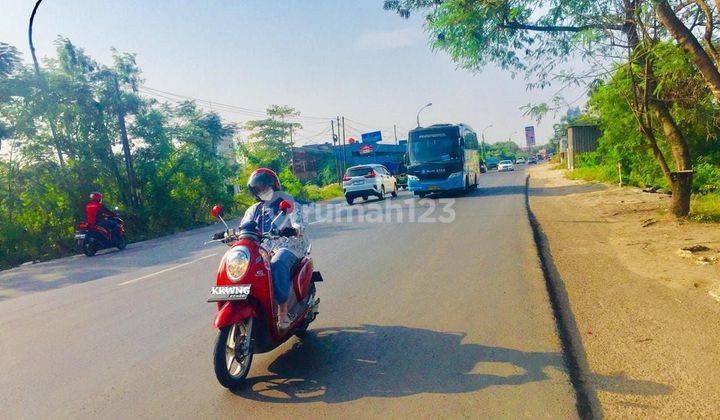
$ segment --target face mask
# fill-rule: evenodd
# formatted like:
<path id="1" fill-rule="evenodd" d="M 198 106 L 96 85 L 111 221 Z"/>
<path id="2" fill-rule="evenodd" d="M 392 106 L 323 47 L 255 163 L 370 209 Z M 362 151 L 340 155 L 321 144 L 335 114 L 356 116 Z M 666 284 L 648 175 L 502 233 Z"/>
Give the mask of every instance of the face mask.
<path id="1" fill-rule="evenodd" d="M 258 198 L 262 201 L 266 202 L 272 199 L 274 192 L 272 188 L 270 188 L 265 191 L 261 193 L 258 194 Z"/>

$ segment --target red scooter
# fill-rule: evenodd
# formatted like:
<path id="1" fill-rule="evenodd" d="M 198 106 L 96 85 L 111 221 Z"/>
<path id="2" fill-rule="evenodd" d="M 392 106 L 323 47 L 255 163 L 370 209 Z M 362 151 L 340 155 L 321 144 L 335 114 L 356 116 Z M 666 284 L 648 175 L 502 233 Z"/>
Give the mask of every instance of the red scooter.
<path id="1" fill-rule="evenodd" d="M 117 232 L 111 232 L 103 227 L 96 224 L 90 224 L 86 222 L 79 223 L 76 231 L 74 237 L 77 249 L 82 251 L 86 256 L 91 257 L 95 255 L 98 250 L 109 248 L 116 247 L 120 250 L 126 249 L 127 243 L 124 228 L 124 221 L 120 218 L 116 207 L 114 216 L 109 218 L 116 223 L 118 228 Z"/>
<path id="2" fill-rule="evenodd" d="M 277 325 L 277 304 L 273 297 L 273 284 L 271 274 L 271 255 L 263 246 L 262 239 L 279 239 L 275 232 L 279 232 L 288 221 L 287 214 L 291 209 L 291 203 L 283 201 L 280 205 L 281 213 L 272 223 L 271 233 L 262 233 L 253 227 L 243 227 L 239 230 L 230 229 L 222 218 L 223 208 L 217 204 L 210 213 L 225 224 L 226 232 L 218 234 L 212 242 L 219 241 L 231 246 L 223 257 L 216 278 L 216 286 L 211 288 L 209 302 L 216 302 L 218 312 L 213 324 L 219 331 L 214 350 L 214 370 L 219 383 L 228 389 L 236 389 L 244 385 L 254 354 L 268 352 L 282 344 L 293 335 L 303 337 L 309 325 L 317 317 L 320 299 L 316 298 L 315 283 L 323 281 L 320 273 L 313 270 L 313 262 L 308 253 L 293 269 L 288 311 L 297 316 L 287 329 L 279 329 Z"/>

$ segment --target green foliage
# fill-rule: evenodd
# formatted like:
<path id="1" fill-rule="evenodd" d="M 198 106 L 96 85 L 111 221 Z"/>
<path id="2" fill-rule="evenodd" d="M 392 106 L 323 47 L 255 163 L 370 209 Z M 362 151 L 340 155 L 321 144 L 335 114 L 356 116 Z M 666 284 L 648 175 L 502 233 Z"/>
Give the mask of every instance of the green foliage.
<path id="1" fill-rule="evenodd" d="M 718 191 L 720 191 L 720 167 L 716 160 L 715 163 L 711 163 L 707 157 L 703 157 L 699 159 L 699 163 L 694 166 L 693 190 L 701 194 L 706 194 Z"/>
<path id="2" fill-rule="evenodd" d="M 698 194 L 693 196 L 691 200 L 691 204 L 690 219 L 701 222 L 720 222 L 720 193 L 713 193 L 709 194 Z"/>
<path id="3" fill-rule="evenodd" d="M 486 158 L 491 157 L 496 157 L 500 159 L 514 159 L 521 154 L 519 146 L 515 142 L 511 141 L 506 141 L 504 142 L 499 142 L 492 144 L 488 144 L 484 145 L 485 155 Z"/>
<path id="4" fill-rule="evenodd" d="M 651 186 L 668 188 L 668 184 L 648 144 L 640 132 L 636 118 L 631 107 L 632 96 L 631 83 L 626 66 L 618 66 L 610 80 L 598 85 L 589 100 L 589 118 L 596 118 L 603 132 L 597 152 L 578 155 L 575 166 L 581 170 L 572 176 L 596 180 L 617 182 L 617 165 L 622 165 L 623 180 L 629 184 L 642 187 Z M 657 95 L 672 104 L 671 110 L 680 129 L 685 133 L 694 161 L 695 174 L 693 184 L 693 192 L 706 193 L 717 189 L 720 181 L 720 155 L 716 138 L 720 133 L 717 126 L 717 110 L 712 97 L 699 79 L 686 55 L 676 46 L 669 43 L 660 43 L 651 51 L 656 57 L 654 71 L 659 80 Z M 657 122 L 653 118 L 652 122 L 659 147 L 665 156 L 673 155 Z M 599 176 L 599 172 L 609 176 Z"/>
<path id="5" fill-rule="evenodd" d="M 309 185 L 305 186 L 305 196 L 308 201 L 317 201 L 330 199 L 343 196 L 343 192 L 341 187 L 337 183 L 333 183 L 323 187 L 319 187 L 315 185 Z"/>
<path id="6" fill-rule="evenodd" d="M 587 56 L 595 56 L 608 48 L 611 29 L 617 29 L 624 21 L 624 10 L 614 2 L 594 2 L 586 0 L 492 1 L 444 0 L 384 0 L 384 8 L 396 12 L 406 18 L 414 11 L 420 11 L 426 14 L 426 30 L 430 33 L 432 47 L 445 52 L 463 68 L 478 71 L 487 64 L 494 63 L 515 73 L 520 72 L 535 76 L 530 87 L 545 87 L 554 79 L 562 79 L 569 83 L 577 83 L 578 77 L 572 73 L 554 72 L 557 66 L 566 62 L 573 52 L 581 52 Z"/>
<path id="7" fill-rule="evenodd" d="M 232 185 L 238 169 L 234 163 L 217 154 L 217 146 L 234 135 L 235 127 L 223 124 L 217 115 L 202 112 L 192 103 L 169 106 L 139 97 L 135 92 L 142 80 L 133 55 L 114 52 L 113 65 L 109 67 L 98 63 L 66 39 L 58 38 L 56 57 L 46 62 L 42 70 L 48 87 L 41 91 L 33 70 L 12 59 L 12 49 L 0 44 L 0 56 L 11 50 L 11 59 L 1 58 L 5 70 L 0 79 L 0 123 L 4 137 L 0 162 L 0 267 L 7 267 L 32 259 L 46 259 L 71 252 L 73 227 L 84 218 L 84 205 L 90 192 L 96 190 L 103 191 L 107 206 L 119 206 L 127 225 L 130 240 L 136 240 L 163 234 L 209 222 L 208 208 L 215 202 L 222 202 L 231 213 L 241 211 L 246 203 L 235 197 L 228 185 Z M 141 205 L 131 206 L 124 158 L 120 150 L 115 79 L 121 88 L 120 96 L 125 112 Z M 53 137 L 48 121 L 54 121 L 56 132 Z"/>

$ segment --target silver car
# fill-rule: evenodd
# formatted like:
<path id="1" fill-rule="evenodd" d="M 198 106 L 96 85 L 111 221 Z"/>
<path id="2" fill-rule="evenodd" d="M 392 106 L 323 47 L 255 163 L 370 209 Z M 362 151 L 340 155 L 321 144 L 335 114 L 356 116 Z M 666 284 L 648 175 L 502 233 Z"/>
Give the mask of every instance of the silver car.
<path id="1" fill-rule="evenodd" d="M 375 196 L 382 200 L 389 193 L 396 198 L 398 189 L 397 184 L 397 180 L 383 165 L 375 164 L 355 166 L 348 168 L 343 177 L 343 190 L 346 200 L 349 205 L 353 204 L 355 198 L 362 197 L 365 201 L 371 196 Z"/>
<path id="2" fill-rule="evenodd" d="M 510 160 L 503 160 L 498 163 L 498 172 L 507 171 L 514 171 L 515 167 L 512 161 Z"/>

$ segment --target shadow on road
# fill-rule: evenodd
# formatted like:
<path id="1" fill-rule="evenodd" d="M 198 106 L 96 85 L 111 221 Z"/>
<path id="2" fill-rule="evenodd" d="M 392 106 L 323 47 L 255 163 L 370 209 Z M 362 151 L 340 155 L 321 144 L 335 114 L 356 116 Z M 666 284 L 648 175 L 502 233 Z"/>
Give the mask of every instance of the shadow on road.
<path id="1" fill-rule="evenodd" d="M 493 386 L 512 385 L 548 380 L 547 367 L 565 370 L 562 354 L 553 352 L 529 352 L 462 342 L 466 334 L 441 332 L 397 326 L 364 325 L 360 327 L 332 328 L 309 331 L 306 338 L 278 357 L 267 369 L 273 374 L 248 378 L 248 386 L 235 392 L 239 396 L 263 402 L 290 403 L 318 402 L 339 403 L 370 397 L 399 397 L 424 393 L 466 393 Z M 604 378 L 600 383 L 611 382 L 610 387 L 625 393 L 655 394 L 669 391 L 666 386 L 644 381 L 630 381 L 622 377 L 619 384 L 611 378 Z"/>
<path id="2" fill-rule="evenodd" d="M 597 183 L 593 183 L 591 184 L 572 185 L 559 187 L 538 187 L 530 188 L 528 192 L 530 196 L 563 196 L 573 194 L 587 193 L 605 190 L 608 186 Z"/>

